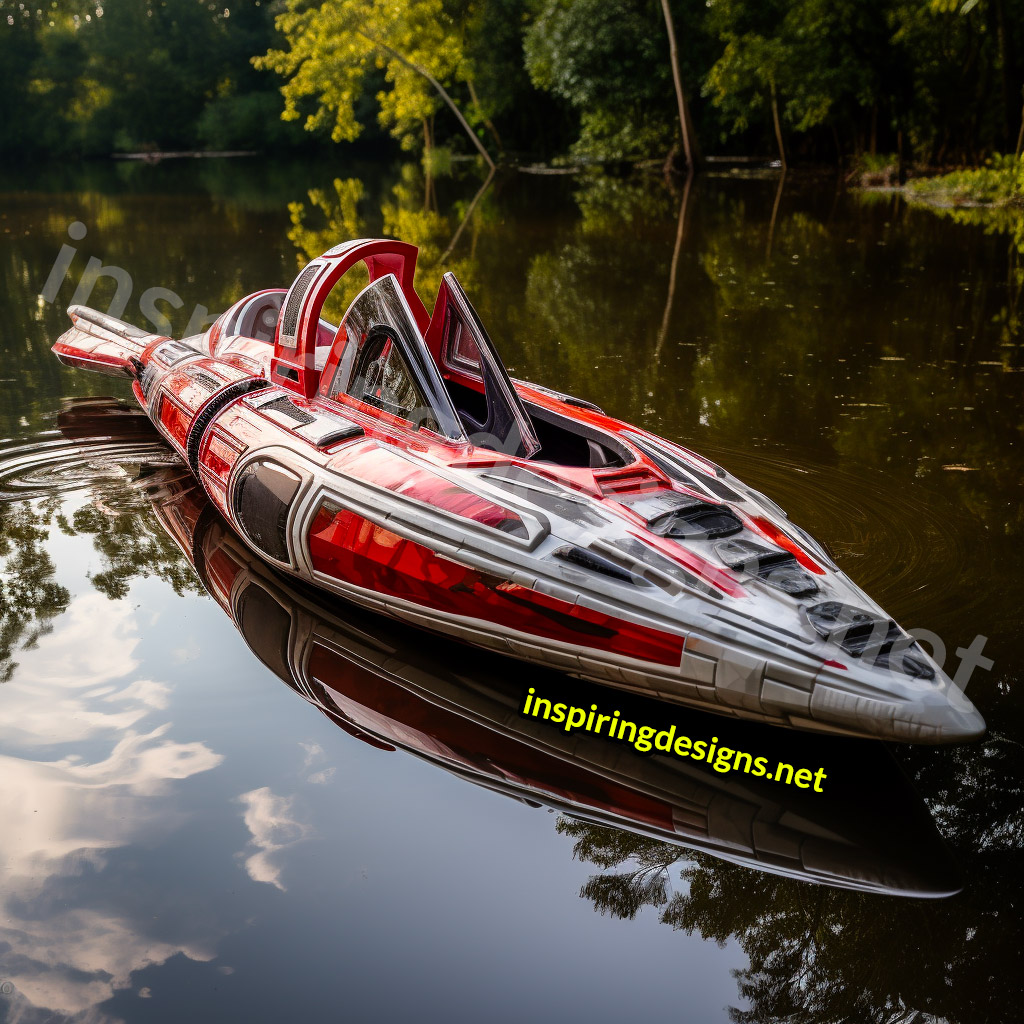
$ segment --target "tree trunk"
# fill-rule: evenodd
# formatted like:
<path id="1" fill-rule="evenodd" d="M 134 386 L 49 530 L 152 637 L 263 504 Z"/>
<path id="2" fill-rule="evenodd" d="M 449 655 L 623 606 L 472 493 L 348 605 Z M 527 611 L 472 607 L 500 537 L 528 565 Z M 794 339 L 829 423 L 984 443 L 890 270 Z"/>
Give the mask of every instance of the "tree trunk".
<path id="1" fill-rule="evenodd" d="M 1011 88 L 1011 69 L 1009 56 L 1007 50 L 1007 38 L 1005 12 L 1002 0 L 995 0 L 994 9 L 999 65 L 1001 70 L 1000 77 L 1000 84 L 1002 115 L 1002 122 L 1004 145 L 1008 145 L 1012 131 Z"/>
<path id="2" fill-rule="evenodd" d="M 470 221 L 474 211 L 480 200 L 490 186 L 495 174 L 493 169 L 482 184 L 466 210 L 460 223 L 446 249 L 437 263 L 443 264 L 456 246 L 466 226 Z"/>
<path id="3" fill-rule="evenodd" d="M 772 252 L 777 219 L 782 197 L 784 184 L 786 177 L 786 170 L 784 165 L 778 181 L 769 224 L 765 256 L 766 267 L 770 262 Z"/>
<path id="4" fill-rule="evenodd" d="M 784 172 L 787 168 L 787 163 L 782 133 L 776 91 L 774 81 L 771 84 L 771 108 L 781 168 Z"/>
<path id="5" fill-rule="evenodd" d="M 668 0 L 661 0 L 662 7 L 669 43 L 670 59 L 677 102 L 679 119 L 685 158 L 689 171 L 695 170 L 703 163 L 682 84 L 675 30 Z"/>
<path id="6" fill-rule="evenodd" d="M 1022 106 L 1021 125 L 1015 151 L 1015 158 L 1020 159 L 1024 149 L 1024 106 Z"/>
<path id="7" fill-rule="evenodd" d="M 480 154 L 484 158 L 491 170 L 495 169 L 496 165 L 489 153 L 475 133 L 450 95 L 433 75 L 423 67 L 409 60 L 392 47 L 361 30 L 357 30 L 358 34 L 373 45 L 381 48 L 390 54 L 403 65 L 419 74 L 427 80 L 453 112 L 466 133 Z"/>

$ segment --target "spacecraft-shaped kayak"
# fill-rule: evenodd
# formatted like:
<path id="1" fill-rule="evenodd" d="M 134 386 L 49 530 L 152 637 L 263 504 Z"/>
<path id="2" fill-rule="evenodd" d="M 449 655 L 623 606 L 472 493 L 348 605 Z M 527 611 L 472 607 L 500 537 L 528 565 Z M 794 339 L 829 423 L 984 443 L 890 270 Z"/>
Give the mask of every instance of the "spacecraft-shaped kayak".
<path id="1" fill-rule="evenodd" d="M 468 297 L 452 274 L 445 275 L 430 316 L 413 287 L 416 247 L 382 239 L 344 242 L 307 264 L 290 287 L 261 291 L 239 300 L 202 335 L 182 340 L 153 336 L 95 310 L 71 307 L 73 326 L 53 347 L 63 363 L 132 378 L 136 399 L 246 544 L 277 569 L 374 611 L 473 645 L 610 686 L 731 716 L 814 731 L 930 743 L 977 739 L 986 728 L 980 714 L 923 649 L 835 565 L 826 551 L 770 500 L 702 456 L 619 420 L 572 396 L 510 378 Z M 370 278 L 337 326 L 322 318 L 326 300 L 348 270 L 365 263 Z"/>

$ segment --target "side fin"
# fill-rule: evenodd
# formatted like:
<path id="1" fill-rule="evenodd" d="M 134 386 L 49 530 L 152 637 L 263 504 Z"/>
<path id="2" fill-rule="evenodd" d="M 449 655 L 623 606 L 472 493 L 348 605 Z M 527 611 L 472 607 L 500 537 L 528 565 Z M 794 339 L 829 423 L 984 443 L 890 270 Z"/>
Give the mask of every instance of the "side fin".
<path id="1" fill-rule="evenodd" d="M 163 340 L 161 336 L 148 333 L 108 314 L 80 305 L 74 305 L 67 309 L 73 325 L 53 346 L 53 351 L 64 365 L 87 369 L 113 376 L 136 378 L 141 367 L 141 358 L 146 348 L 156 341 Z"/>

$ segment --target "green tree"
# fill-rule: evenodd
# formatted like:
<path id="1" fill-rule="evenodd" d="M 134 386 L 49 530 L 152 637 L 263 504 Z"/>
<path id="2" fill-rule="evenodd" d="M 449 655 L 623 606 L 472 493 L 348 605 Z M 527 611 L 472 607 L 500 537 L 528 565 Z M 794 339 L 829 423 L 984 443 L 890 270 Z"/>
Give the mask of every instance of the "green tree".
<path id="1" fill-rule="evenodd" d="M 524 38 L 525 63 L 533 83 L 568 102 L 579 114 L 582 129 L 573 153 L 582 158 L 608 159 L 656 157 L 669 151 L 679 125 L 673 86 L 665 19 L 661 5 L 635 0 L 543 0 Z M 681 72 L 683 91 L 694 92 L 702 73 L 698 63 L 703 53 L 705 39 L 695 5 L 687 4 L 674 13 L 683 43 Z"/>
<path id="2" fill-rule="evenodd" d="M 0 504 L 0 683 L 9 681 L 18 665 L 12 660 L 15 648 L 30 649 L 53 628 L 53 620 L 65 611 L 70 601 L 70 592 L 56 580 L 56 568 L 45 545 L 49 535 L 48 526 L 49 514 L 41 513 L 28 502 Z"/>
<path id="3" fill-rule="evenodd" d="M 275 22 L 287 42 L 288 49 L 272 49 L 264 56 L 253 59 L 258 68 L 275 71 L 288 79 L 281 90 L 285 100 L 284 120 L 297 120 L 302 116 L 300 107 L 307 98 L 316 100 L 316 109 L 305 117 L 306 129 L 329 128 L 333 141 L 354 140 L 363 129 L 356 116 L 356 104 L 374 67 L 384 68 L 389 87 L 379 93 L 380 119 L 407 149 L 412 147 L 421 129 L 426 150 L 433 144 L 431 123 L 442 102 L 451 109 L 476 148 L 493 168 L 493 160 L 442 82 L 465 81 L 470 77 L 460 33 L 439 0 L 327 0 L 319 6 L 308 7 L 303 0 L 287 0 L 287 9 Z"/>

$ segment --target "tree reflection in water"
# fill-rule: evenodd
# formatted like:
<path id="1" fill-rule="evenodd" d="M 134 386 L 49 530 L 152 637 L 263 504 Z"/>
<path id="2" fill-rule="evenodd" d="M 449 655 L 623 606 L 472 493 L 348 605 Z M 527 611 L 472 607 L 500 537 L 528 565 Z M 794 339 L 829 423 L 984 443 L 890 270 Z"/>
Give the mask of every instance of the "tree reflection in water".
<path id="1" fill-rule="evenodd" d="M 738 941 L 750 965 L 736 974 L 740 995 L 750 1006 L 731 1010 L 732 1020 L 749 1024 L 787 1021 L 812 1023 L 857 1021 L 998 1021 L 1014 1019 L 1022 992 L 1016 963 L 1024 936 L 1019 909 L 1023 897 L 1021 875 L 1024 826 L 1021 785 L 1023 771 L 1020 744 L 998 736 L 987 741 L 981 758 L 975 749 L 941 751 L 916 776 L 969 883 L 963 894 L 943 901 L 900 900 L 806 884 L 767 875 L 654 840 L 563 817 L 556 826 L 559 833 L 573 840 L 573 856 L 601 868 L 580 890 L 601 914 L 630 919 L 649 907 L 664 925 L 717 942 Z"/>

